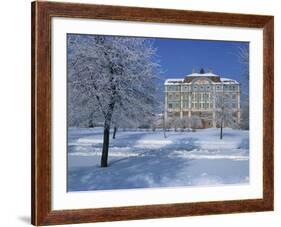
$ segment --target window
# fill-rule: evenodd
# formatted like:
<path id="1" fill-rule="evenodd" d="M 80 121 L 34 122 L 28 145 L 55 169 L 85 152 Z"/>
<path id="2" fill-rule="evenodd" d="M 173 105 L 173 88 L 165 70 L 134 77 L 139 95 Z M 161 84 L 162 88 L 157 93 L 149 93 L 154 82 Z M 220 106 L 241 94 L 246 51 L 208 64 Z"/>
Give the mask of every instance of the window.
<path id="1" fill-rule="evenodd" d="M 192 95 L 192 101 L 195 102 L 196 101 L 196 97 L 194 92 Z"/>
<path id="2" fill-rule="evenodd" d="M 208 94 L 206 93 L 204 93 L 204 100 L 205 102 L 208 98 Z"/>
<path id="3" fill-rule="evenodd" d="M 184 91 L 188 91 L 188 86 L 184 86 L 183 89 Z"/>
<path id="4" fill-rule="evenodd" d="M 183 106 L 184 108 L 188 108 L 188 102 L 186 100 L 184 103 L 183 101 Z"/>

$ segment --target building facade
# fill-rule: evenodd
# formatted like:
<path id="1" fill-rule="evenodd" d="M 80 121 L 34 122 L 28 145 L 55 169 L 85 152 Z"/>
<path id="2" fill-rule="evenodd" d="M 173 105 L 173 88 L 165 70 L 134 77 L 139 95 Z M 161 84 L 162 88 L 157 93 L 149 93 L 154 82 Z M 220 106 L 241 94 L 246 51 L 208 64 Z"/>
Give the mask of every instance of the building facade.
<path id="1" fill-rule="evenodd" d="M 239 125 L 240 121 L 240 84 L 235 80 L 221 77 L 213 73 L 207 73 L 201 72 L 199 73 L 193 73 L 188 75 L 181 79 L 167 79 L 165 82 L 165 110 L 164 115 L 166 123 L 170 118 L 190 118 L 193 116 L 199 116 L 202 122 L 202 127 L 206 128 L 213 127 L 219 127 L 218 122 L 218 115 L 223 108 L 220 103 L 222 97 L 227 102 L 227 106 L 231 108 L 231 113 L 235 122 Z M 226 120 L 223 126 L 228 126 Z"/>

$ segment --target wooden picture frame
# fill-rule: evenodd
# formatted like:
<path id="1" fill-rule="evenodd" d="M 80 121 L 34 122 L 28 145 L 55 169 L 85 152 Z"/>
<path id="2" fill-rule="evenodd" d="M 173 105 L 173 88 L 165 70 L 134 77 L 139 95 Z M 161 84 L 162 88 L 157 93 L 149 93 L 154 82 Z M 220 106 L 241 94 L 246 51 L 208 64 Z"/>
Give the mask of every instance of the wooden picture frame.
<path id="1" fill-rule="evenodd" d="M 43 225 L 66 224 L 111 221 L 171 217 L 246 212 L 272 211 L 274 206 L 274 177 L 273 142 L 274 130 L 273 125 L 274 113 L 273 108 L 274 100 L 274 85 L 273 81 L 274 59 L 274 16 L 269 16 L 223 13 L 177 10 L 142 8 L 85 4 L 48 2 L 37 1 L 32 3 L 32 202 L 32 225 Z M 69 210 L 52 210 L 51 205 L 52 200 L 51 185 L 51 130 L 52 124 L 51 111 L 51 18 L 54 17 L 81 18 L 149 22 L 181 24 L 208 25 L 255 28 L 263 28 L 263 130 L 263 199 L 257 199 L 207 202 L 182 203 L 153 205 L 101 208 Z"/>

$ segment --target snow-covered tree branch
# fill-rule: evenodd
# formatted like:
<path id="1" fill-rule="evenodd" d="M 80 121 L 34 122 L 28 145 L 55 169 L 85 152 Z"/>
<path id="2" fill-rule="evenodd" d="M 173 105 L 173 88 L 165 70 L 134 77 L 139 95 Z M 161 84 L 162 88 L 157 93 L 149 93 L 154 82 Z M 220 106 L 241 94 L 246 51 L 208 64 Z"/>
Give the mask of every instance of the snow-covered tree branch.
<path id="1" fill-rule="evenodd" d="M 242 100 L 241 98 L 241 125 L 240 123 L 241 128 L 246 129 L 248 130 L 249 128 L 249 48 L 245 48 L 240 47 L 238 50 L 238 60 L 243 66 L 243 80 L 241 88 L 242 92 L 241 93 Z"/>
<path id="2" fill-rule="evenodd" d="M 131 38 L 112 36 L 92 35 L 68 35 L 68 54 L 69 108 L 71 111 L 70 124 L 80 124 L 86 121 L 96 124 L 103 122 L 104 131 L 103 140 L 103 147 L 101 161 L 101 166 L 105 168 L 108 164 L 109 134 L 113 123 L 116 128 L 123 121 L 129 123 L 134 119 L 139 119 L 152 112 L 156 102 L 155 97 L 155 82 L 158 72 L 158 66 L 152 59 L 155 53 L 152 43 L 140 38 Z"/>
<path id="3" fill-rule="evenodd" d="M 215 98 L 216 106 L 216 124 L 219 125 L 220 129 L 220 139 L 224 138 L 223 137 L 223 129 L 226 125 L 233 128 L 237 127 L 237 121 L 235 115 L 235 111 L 234 113 L 232 105 L 233 103 L 231 97 L 232 96 L 228 93 L 222 92 L 219 93 L 218 92 Z"/>

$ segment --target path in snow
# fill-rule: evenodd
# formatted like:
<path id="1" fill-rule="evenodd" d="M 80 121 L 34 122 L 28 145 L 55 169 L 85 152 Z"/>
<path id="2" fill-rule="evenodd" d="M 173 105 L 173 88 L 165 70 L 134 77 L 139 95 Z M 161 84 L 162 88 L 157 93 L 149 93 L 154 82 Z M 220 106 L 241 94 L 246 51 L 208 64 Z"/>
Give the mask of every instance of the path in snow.
<path id="1" fill-rule="evenodd" d="M 102 128 L 90 129 L 82 129 L 70 128 L 68 136 L 68 191 L 80 191 L 114 189 L 145 188 L 149 187 L 214 185 L 223 184 L 240 184 L 249 182 L 249 140 L 248 131 L 239 130 L 225 129 L 224 137 L 223 141 L 219 139 L 219 129 L 203 129 L 196 132 L 167 132 L 167 138 L 163 138 L 163 132 L 159 131 L 154 132 L 150 131 L 119 131 L 115 140 L 111 139 L 109 155 L 109 167 L 105 168 L 99 168 L 102 143 Z"/>

